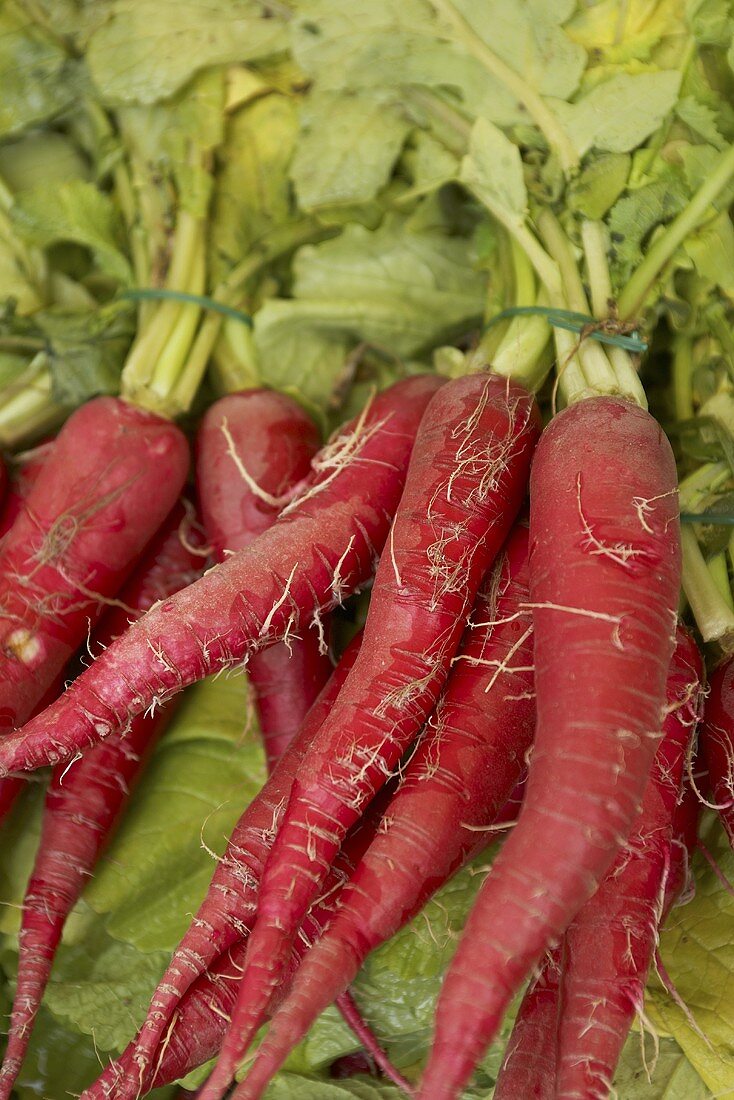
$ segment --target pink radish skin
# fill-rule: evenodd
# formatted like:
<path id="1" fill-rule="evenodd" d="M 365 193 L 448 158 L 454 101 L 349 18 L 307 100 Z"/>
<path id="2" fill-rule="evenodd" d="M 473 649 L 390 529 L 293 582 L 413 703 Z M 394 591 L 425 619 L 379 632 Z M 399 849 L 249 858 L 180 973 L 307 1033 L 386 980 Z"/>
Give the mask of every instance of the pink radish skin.
<path id="1" fill-rule="evenodd" d="M 734 848 L 734 658 L 726 656 L 712 672 L 700 737 L 700 750 L 707 769 L 713 802 L 731 843 Z"/>
<path id="2" fill-rule="evenodd" d="M 319 889 L 347 831 L 385 781 L 436 704 L 483 575 L 494 560 L 524 499 L 531 457 L 539 431 L 539 417 L 534 400 L 524 389 L 498 376 L 472 375 L 450 382 L 434 396 L 423 420 L 387 549 L 378 567 L 360 654 L 335 707 L 311 747 L 295 780 L 285 815 L 262 878 L 258 900 L 258 918 L 252 934 L 238 1004 L 216 1068 L 204 1088 L 201 1100 L 219 1100 L 262 1019 L 271 995 L 280 980 L 293 934 Z"/>
<path id="3" fill-rule="evenodd" d="M 153 1086 L 151 1068 L 156 1073 L 155 1086 L 160 1085 L 164 1066 L 180 1067 L 182 1054 L 190 1040 L 185 1037 L 177 1055 L 174 1041 L 186 1032 L 186 1012 L 196 1015 L 200 1007 L 191 1000 L 211 993 L 208 975 L 215 976 L 231 954 L 232 959 L 244 960 L 244 941 L 254 920 L 255 905 L 252 898 L 248 905 L 240 904 L 241 914 L 235 927 L 231 922 L 224 930 L 226 951 L 213 953 L 209 942 L 206 968 L 195 981 L 188 974 L 186 990 L 175 1006 L 175 1022 L 172 1030 L 167 1026 L 174 1010 L 168 1010 L 168 1018 L 146 1035 L 148 1062 L 141 1061 L 141 1043 L 131 1043 L 120 1059 L 109 1066 L 95 1084 L 83 1094 L 86 1100 L 101 1096 L 137 1097 Z M 320 935 L 332 917 L 332 907 L 345 881 L 349 878 L 374 836 L 379 824 L 382 801 L 378 799 L 352 832 L 332 868 L 322 900 L 307 917 L 294 944 L 294 965 Z M 242 818 L 195 923 L 198 929 L 216 901 L 217 891 L 226 886 L 228 878 L 234 878 L 234 844 L 250 846 L 249 862 L 240 864 L 236 880 L 241 894 L 240 877 L 250 873 L 249 888 L 254 898 L 257 870 L 255 851 L 259 843 L 260 851 L 272 841 L 267 829 L 277 817 L 278 807 L 267 819 L 257 803 L 263 796 L 258 797 Z M 277 797 L 276 780 L 280 780 L 282 792 L 285 774 L 294 772 L 303 753 L 300 741 L 307 741 L 331 707 L 356 656 L 362 639 L 358 636 L 347 649 L 331 680 L 312 709 L 309 718 L 266 786 L 273 799 Z M 175 1068 L 165 1069 L 165 1075 L 172 1074 L 167 1083 L 205 1061 L 217 1052 L 226 1028 L 225 1018 L 219 1015 L 208 1028 L 207 1053 L 180 1072 Z M 361 1038 L 368 1037 L 373 1054 L 379 1049 L 350 998 L 339 1001 L 348 1023 L 359 1028 Z M 224 928 L 221 914 L 210 913 L 211 919 Z M 159 990 L 169 992 L 166 974 L 159 985 Z M 185 940 L 176 953 L 183 957 Z M 171 968 L 174 981 L 179 972 Z"/>
<path id="4" fill-rule="evenodd" d="M 317 478 L 298 502 L 250 547 L 212 569 L 199 581 L 152 609 L 110 646 L 52 708 L 0 743 L 0 775 L 62 762 L 123 728 L 130 719 L 208 675 L 240 663 L 254 652 L 302 630 L 313 629 L 319 618 L 371 577 L 401 494 L 414 436 L 429 400 L 442 384 L 435 376 L 415 376 L 375 396 L 367 411 L 319 455 Z"/>
<path id="5" fill-rule="evenodd" d="M 385 812 L 385 822 L 341 894 L 337 913 L 321 941 L 309 952 L 281 1010 L 276 1016 L 248 1077 L 234 1094 L 239 1099 L 259 1097 L 292 1048 L 302 1039 L 316 1018 L 353 980 L 368 954 L 402 928 L 465 861 L 488 844 L 492 827 L 522 773 L 534 730 L 531 615 L 527 609 L 527 529 L 518 526 L 510 538 L 504 559 L 480 594 L 433 720 L 424 730 L 424 737 L 402 772 L 401 784 Z"/>
<path id="6" fill-rule="evenodd" d="M 18 464 L 12 471 L 0 512 L 0 539 L 4 538 L 11 529 L 22 510 L 25 501 L 43 466 L 44 461 L 53 446 L 53 442 L 39 446 L 29 453 L 27 461 Z M 25 784 L 23 779 L 7 777 L 0 780 L 0 824 L 12 809 Z M 56 680 L 34 711 L 36 712 L 55 701 L 63 687 L 61 680 Z"/>
<path id="7" fill-rule="evenodd" d="M 135 1077 L 130 1079 L 133 1095 L 147 1087 L 156 1052 L 182 999 L 188 990 L 220 956 L 249 934 L 254 920 L 258 882 L 293 781 L 306 749 L 331 709 L 356 658 L 362 640 L 359 634 L 344 653 L 331 678 L 312 707 L 301 729 L 262 790 L 245 811 L 235 827 L 224 855 L 217 867 L 208 891 L 189 929 L 180 943 L 156 990 L 134 1046 Z"/>
<path id="8" fill-rule="evenodd" d="M 189 446 L 177 426 L 115 398 L 101 397 L 82 405 L 66 422 L 33 485 L 24 506 L 0 548 L 0 598 L 5 612 L 0 627 L 0 729 L 9 731 L 25 721 L 101 612 L 106 598 L 114 597 L 143 549 L 172 508 L 181 491 L 189 467 Z M 7 736 L 8 745 L 18 735 Z"/>
<path id="9" fill-rule="evenodd" d="M 591 398 L 565 409 L 544 432 L 537 450 L 531 478 L 531 596 L 534 613 L 538 727 L 522 813 L 480 893 L 444 982 L 437 1009 L 435 1040 L 420 1094 L 421 1100 L 456 1100 L 497 1030 L 512 997 L 551 944 L 558 940 L 610 866 L 639 809 L 661 728 L 666 676 L 673 648 L 675 619 L 680 580 L 680 550 L 676 470 L 671 448 L 657 423 L 643 410 L 620 398 Z"/>
<path id="10" fill-rule="evenodd" d="M 78 899 L 116 825 L 148 755 L 170 717 L 170 711 L 158 711 L 153 717 L 137 716 L 124 736 L 117 736 L 92 750 L 70 768 L 57 768 L 47 794 L 38 853 L 25 896 L 19 943 L 18 976 L 7 1047 L 0 1077 L 0 1099 L 7 1100 L 24 1057 L 34 1022 L 68 914 Z M 91 644 L 104 647 L 127 629 L 130 619 L 141 615 L 156 602 L 192 582 L 203 570 L 204 559 L 187 540 L 195 536 L 192 530 L 182 542 L 182 529 L 187 513 L 181 505 L 173 511 L 121 593 L 119 607 L 112 608 L 103 616 Z"/>
<path id="11" fill-rule="evenodd" d="M 231 552 L 246 549 L 259 535 L 272 526 L 289 493 L 309 475 L 312 459 L 320 446 L 316 426 L 293 400 L 272 390 L 250 390 L 225 396 L 210 407 L 202 420 L 197 437 L 197 484 L 204 525 L 218 561 L 223 561 Z M 326 638 L 311 630 L 252 656 L 246 668 L 252 686 L 269 773 L 282 754 L 332 671 Z"/>
<path id="12" fill-rule="evenodd" d="M 494 1100 L 556 1100 L 556 1047 L 563 951 L 562 945 L 546 953 L 539 972 L 526 991 L 516 1018 L 493 1095 Z"/>
<path id="13" fill-rule="evenodd" d="M 684 885 L 687 860 L 681 836 L 691 815 L 690 798 L 679 806 L 685 762 L 698 717 L 702 670 L 701 656 L 689 635 L 680 628 L 667 683 L 667 713 L 663 736 L 643 798 L 643 810 L 623 850 L 619 853 L 596 893 L 582 908 L 558 948 L 546 956 L 538 978 L 525 995 L 508 1046 L 508 1051 L 495 1091 L 496 1100 L 512 1100 L 523 1095 L 541 1100 L 607 1100 L 614 1071 L 636 1012 L 642 1008 L 645 984 L 657 943 L 658 930 Z"/>
<path id="14" fill-rule="evenodd" d="M 647 977 L 656 950 L 672 856 L 673 820 L 682 786 L 686 758 L 696 725 L 702 668 L 701 657 L 690 637 L 680 629 L 668 681 L 668 705 L 673 708 L 666 718 L 663 737 L 644 796 L 642 812 L 625 846 L 592 899 L 585 905 L 566 933 L 558 1042 L 558 1097 L 564 1100 L 606 1100 L 621 1051 L 635 1015 L 642 1010 Z"/>
<path id="15" fill-rule="evenodd" d="M 0 511 L 0 538 L 4 537 L 10 530 L 21 512 L 25 501 L 42 468 L 47 457 L 51 454 L 54 445 L 52 440 L 35 448 L 16 460 L 11 470 L 6 491 Z"/>
<path id="16" fill-rule="evenodd" d="M 151 1089 L 169 1085 L 211 1059 L 219 1051 L 234 1004 L 237 984 L 241 977 L 247 946 L 245 939 L 240 940 L 210 963 L 206 971 L 191 984 L 177 1005 L 174 1026 L 164 1030 L 164 1040 L 154 1060 L 155 1076 L 146 1087 Z M 120 1096 L 143 1096 L 144 1092 L 128 1091 L 132 1081 L 139 1090 L 139 1070 L 135 1060 L 136 1044 L 132 1041 L 121 1056 L 109 1065 L 98 1079 L 83 1095 L 83 1100 L 119 1100 Z M 379 1049 L 383 1072 L 395 1071 L 385 1060 L 374 1036 L 366 1033 L 362 1021 L 358 1037 L 375 1059 Z M 339 894 L 335 893 L 327 898 L 317 914 L 308 916 L 318 926 L 328 926 L 328 915 L 338 902 Z M 310 949 L 311 933 L 306 936 L 306 942 L 299 937 L 295 942 L 294 965 Z M 511 802 L 503 810 L 498 820 L 507 823 L 515 820 L 517 804 Z M 349 836 L 349 859 L 359 854 L 351 851 L 353 834 Z M 343 867 L 343 852 L 336 860 Z M 336 1003 L 343 1005 L 344 995 Z M 366 841 L 369 834 L 362 833 Z"/>

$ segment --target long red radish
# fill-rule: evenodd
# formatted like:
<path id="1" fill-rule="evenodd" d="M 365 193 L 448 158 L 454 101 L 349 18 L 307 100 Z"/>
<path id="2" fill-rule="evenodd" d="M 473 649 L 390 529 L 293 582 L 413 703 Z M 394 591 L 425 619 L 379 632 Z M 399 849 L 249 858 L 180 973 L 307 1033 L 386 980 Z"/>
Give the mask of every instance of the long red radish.
<path id="1" fill-rule="evenodd" d="M 622 844 L 638 811 L 662 725 L 666 676 L 673 648 L 680 577 L 680 546 L 675 462 L 668 442 L 656 422 L 642 409 L 620 398 L 591 398 L 566 408 L 546 429 L 537 450 L 531 478 L 531 594 L 534 618 L 538 725 L 522 814 L 483 886 L 443 984 L 437 1008 L 435 1039 L 420 1094 L 421 1100 L 455 1100 L 497 1030 L 511 998 L 551 944 L 558 939 L 604 875 Z"/>
<path id="2" fill-rule="evenodd" d="M 8 534 L 22 510 L 25 501 L 53 445 L 52 442 L 39 446 L 25 456 L 23 461 L 18 461 L 11 469 L 6 492 L 0 510 L 0 539 Z M 25 784 L 23 779 L 12 777 L 0 778 L 0 824 L 12 809 Z M 57 678 L 33 711 L 36 712 L 55 700 L 62 689 L 62 681 Z"/>
<path id="3" fill-rule="evenodd" d="M 197 998 L 209 985 L 208 970 L 215 974 L 225 954 L 244 958 L 244 939 L 254 918 L 254 901 L 240 903 L 238 920 L 225 925 L 221 912 L 214 912 L 217 893 L 226 890 L 234 875 L 234 887 L 253 895 L 257 885 L 258 863 L 262 863 L 262 849 L 272 842 L 271 830 L 262 827 L 263 813 L 256 800 L 242 819 L 193 927 L 212 929 L 219 937 L 216 943 L 227 943 L 227 949 L 218 955 L 210 947 L 215 941 L 209 936 L 207 960 L 181 950 L 193 941 L 190 932 L 176 953 L 191 964 L 195 957 L 200 968 L 200 975 L 195 981 L 189 972 L 185 991 L 173 1009 L 166 1007 L 167 1018 L 156 1022 L 155 1031 L 140 1029 L 144 1040 L 131 1043 L 121 1059 L 111 1064 L 93 1086 L 84 1093 L 85 1100 L 113 1094 L 120 1100 L 139 1096 L 152 1086 L 152 1073 L 160 1075 L 162 1059 L 166 1058 L 171 1039 L 179 1032 L 189 997 Z M 343 886 L 375 835 L 383 807 L 378 799 L 351 834 L 335 862 L 321 900 L 304 922 L 294 946 L 294 965 L 321 934 L 333 915 L 333 907 Z M 357 654 L 361 639 L 357 637 L 347 650 L 331 681 L 324 690 L 295 741 L 285 755 L 266 788 L 274 795 L 277 780 L 285 787 L 284 777 L 291 779 L 304 750 L 298 743 L 308 739 L 331 706 Z M 362 1019 L 352 999 L 347 995 L 337 1002 L 348 1024 L 384 1068 L 395 1077 L 395 1072 Z M 221 1016 L 208 1029 L 206 1060 L 218 1051 L 226 1027 L 226 1018 Z M 236 838 L 238 845 L 250 847 L 247 863 L 242 862 L 243 852 L 240 848 L 234 856 Z M 158 988 L 170 998 L 171 989 L 165 974 Z M 269 822 L 271 828 L 281 807 L 276 806 Z M 175 980 L 178 975 L 173 966 L 169 971 Z"/>
<path id="4" fill-rule="evenodd" d="M 306 477 L 319 446 L 319 435 L 313 422 L 293 400 L 275 391 L 255 389 L 227 395 L 211 406 L 203 418 L 197 436 L 197 480 L 199 500 L 205 528 L 219 562 L 233 551 L 243 550 L 272 525 L 294 487 Z M 297 636 L 252 656 L 247 665 L 269 772 L 281 756 L 329 676 L 332 668 L 325 635 L 308 629 Z"/>
<path id="5" fill-rule="evenodd" d="M 666 889 L 672 858 L 680 858 L 680 848 L 672 853 L 674 817 L 681 791 L 686 761 L 697 720 L 702 666 L 700 655 L 691 637 L 680 629 L 668 679 L 667 704 L 669 708 L 662 739 L 644 795 L 642 810 L 625 845 L 593 897 L 586 903 L 566 933 L 558 1037 L 557 1095 L 565 1100 L 606 1100 L 623 1044 L 636 1014 L 643 1016 L 644 990 L 666 910 Z M 675 899 L 668 892 L 668 905 Z"/>
<path id="6" fill-rule="evenodd" d="M 4 537 L 12 527 L 21 512 L 30 491 L 53 448 L 53 440 L 38 446 L 15 459 L 10 471 L 7 489 L 0 508 L 0 538 Z"/>
<path id="7" fill-rule="evenodd" d="M 688 797 L 678 806 L 686 760 L 697 719 L 702 661 L 693 640 L 680 628 L 667 683 L 667 712 L 663 736 L 644 795 L 642 811 L 623 850 L 618 855 L 596 893 L 582 908 L 557 948 L 545 956 L 539 975 L 524 996 L 495 1089 L 496 1100 L 514 1100 L 518 1097 L 606 1100 L 620 1052 L 636 1012 L 641 1013 L 645 984 L 657 942 L 658 930 L 685 882 L 686 846 L 681 837 L 692 809 Z"/>
<path id="8" fill-rule="evenodd" d="M 430 398 L 443 383 L 434 376 L 414 376 L 378 394 L 357 421 L 351 423 L 317 458 L 319 473 L 304 494 L 249 549 L 229 557 L 194 584 L 152 609 L 106 650 L 57 703 L 0 744 L 0 775 L 60 763 L 123 728 L 131 717 L 161 703 L 194 681 L 242 662 L 254 652 L 308 627 L 373 575 L 375 557 L 382 550 L 400 495 L 417 428 Z"/>
<path id="9" fill-rule="evenodd" d="M 496 375 L 471 375 L 449 383 L 432 399 L 422 423 L 387 550 L 378 567 L 360 654 L 335 707 L 311 747 L 298 774 L 259 888 L 257 920 L 252 934 L 235 1014 L 215 1069 L 203 1090 L 202 1100 L 216 1100 L 231 1079 L 279 981 L 293 935 L 325 877 L 344 836 L 385 781 L 436 704 L 484 573 L 494 560 L 524 499 L 531 457 L 539 431 L 539 417 L 533 397 L 521 387 Z"/>
<path id="10" fill-rule="evenodd" d="M 171 1084 L 207 1062 L 217 1054 L 226 1030 L 226 1024 L 234 1005 L 237 986 L 243 969 L 247 941 L 240 941 L 221 955 L 189 988 L 179 1004 L 173 1026 L 168 1030 L 155 1062 L 150 1088 L 160 1088 Z M 131 1042 L 121 1056 L 107 1067 L 97 1081 L 84 1092 L 84 1100 L 109 1100 L 120 1095 L 119 1088 L 136 1077 L 135 1044 Z M 350 1014 L 350 1024 L 369 1055 L 387 1076 L 396 1077 L 394 1069 L 386 1060 L 375 1037 L 366 1026 L 355 1008 Z"/>
<path id="11" fill-rule="evenodd" d="M 502 562 L 484 584 L 435 714 L 408 763 L 401 767 L 401 785 L 386 809 L 384 823 L 342 891 L 334 920 L 301 965 L 283 1008 L 276 1015 L 251 1071 L 235 1095 L 252 1099 L 259 1096 L 275 1072 L 319 1015 L 354 978 L 368 954 L 403 927 L 460 865 L 489 843 L 492 827 L 522 773 L 534 730 L 532 630 L 527 583 L 527 528 L 516 527 Z"/>
<path id="12" fill-rule="evenodd" d="M 171 710 L 161 710 L 150 716 L 138 715 L 126 732 L 97 746 L 72 766 L 56 768 L 46 798 L 39 849 L 23 903 L 16 988 L 7 1045 L 0 1075 L 0 1099 L 8 1098 L 26 1051 L 37 1012 L 68 915 L 78 899 L 116 825 L 143 764 L 169 718 Z M 125 631 L 131 618 L 138 617 L 155 603 L 188 584 L 202 571 L 204 560 L 190 540 L 195 535 L 183 505 L 173 511 L 120 594 L 119 606 L 109 609 L 100 622 L 91 644 L 103 647 Z M 184 538 L 182 529 L 185 521 L 189 528 Z"/>
<path id="13" fill-rule="evenodd" d="M 713 802 L 731 843 L 734 847 L 734 659 L 729 655 L 717 665 L 711 676 L 700 735 L 700 751 L 707 770 Z"/>
<path id="14" fill-rule="evenodd" d="M 188 471 L 189 451 L 185 437 L 173 424 L 117 399 L 100 397 L 79 408 L 64 425 L 0 551 L 0 730 L 8 732 L 25 721 L 102 611 L 105 600 L 114 597 L 145 546 L 176 502 Z"/>
<path id="15" fill-rule="evenodd" d="M 563 961 L 563 944 L 548 952 L 542 961 L 539 973 L 532 981 L 520 1005 L 493 1094 L 494 1100 L 556 1100 L 556 1044 L 560 996 L 559 991 Z"/>
<path id="16" fill-rule="evenodd" d="M 209 890 L 157 987 L 134 1046 L 136 1072 L 133 1094 L 147 1086 L 157 1050 L 184 995 L 222 953 L 227 951 L 249 934 L 254 920 L 259 879 L 295 776 L 308 746 L 333 706 L 359 651 L 362 638 L 359 634 L 347 648 L 329 681 L 312 707 L 297 736 L 286 751 L 266 785 L 241 816 L 214 874 Z"/>

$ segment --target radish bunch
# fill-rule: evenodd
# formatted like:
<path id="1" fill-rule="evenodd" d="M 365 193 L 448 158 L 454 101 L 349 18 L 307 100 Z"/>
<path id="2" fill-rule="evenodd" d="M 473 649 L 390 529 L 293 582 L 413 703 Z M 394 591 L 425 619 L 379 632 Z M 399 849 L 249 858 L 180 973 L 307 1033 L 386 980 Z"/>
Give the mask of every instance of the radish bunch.
<path id="1" fill-rule="evenodd" d="M 299 652 L 305 644 L 326 650 L 322 617 L 376 572 L 363 639 L 345 654 L 257 799 L 243 814 L 206 898 L 164 976 L 135 1043 L 84 1095 L 133 1098 L 191 1064 L 170 1039 L 217 985 L 216 975 L 238 959 L 236 991 L 226 1003 L 229 1023 L 203 1028 L 196 1049 L 220 1055 L 202 1094 L 208 1100 L 224 1094 L 259 1024 L 276 1012 L 269 1039 L 235 1095 L 256 1097 L 319 1011 L 339 996 L 347 1019 L 369 1037 L 345 992 L 366 954 L 400 928 L 454 871 L 485 845 L 512 796 L 530 758 L 520 815 L 480 893 L 439 1000 L 435 1042 L 421 1095 L 458 1097 L 522 982 L 572 925 L 622 849 L 635 820 L 663 729 L 666 683 L 679 733 L 677 763 L 664 771 L 670 790 L 665 828 L 670 830 L 693 726 L 700 671 L 690 654 L 682 672 L 670 665 L 680 571 L 674 465 L 667 442 L 649 415 L 626 400 L 601 398 L 571 406 L 542 434 L 533 397 L 515 383 L 482 371 L 448 383 L 420 376 L 386 390 L 314 457 L 304 416 L 275 395 L 244 393 L 212 408 L 198 438 L 204 520 L 221 563 L 177 594 L 167 594 L 112 641 L 51 707 L 0 742 L 0 765 L 7 774 L 90 756 L 132 743 L 134 724 L 197 678 L 280 650 L 281 683 L 294 676 L 285 712 L 297 727 L 314 695 Z M 3 1080 L 12 1084 L 45 979 L 20 980 Z M 77 890 L 68 883 L 56 923 L 36 927 L 37 951 L 49 959 Z M 82 792 L 101 831 L 83 866 L 90 869 L 113 821 L 105 799 L 92 811 L 91 790 Z M 612 423 L 602 485 L 588 439 Z M 210 489 L 212 465 L 230 463 L 223 507 Z M 30 919 L 43 874 L 39 869 L 25 904 Z M 40 858 L 50 864 L 58 844 L 44 838 Z M 530 488 L 529 531 L 517 522 Z"/>
<path id="2" fill-rule="evenodd" d="M 734 177 L 732 22 L 719 1 L 664 4 L 387 0 L 350 9 L 331 0 L 239 6 L 186 0 L 173 20 L 145 0 L 113 0 L 79 28 L 53 5 L 12 3 L 0 15 L 8 79 L 0 119 L 0 445 L 41 444 L 0 469 L 0 825 L 8 836 L 28 823 L 25 787 L 51 769 L 33 865 L 18 912 L 17 966 L 0 1077 L 0 1100 L 25 1088 L 45 1002 L 53 1008 L 55 963 L 95 926 L 93 886 L 131 797 L 186 690 L 208 677 L 245 677 L 268 777 L 249 804 L 235 792 L 231 832 L 209 882 L 178 914 L 146 1012 L 132 1003 L 128 1045 L 83 1086 L 85 1100 L 135 1100 L 211 1061 L 199 1100 L 258 1100 L 323 1011 L 334 1003 L 377 1072 L 417 1100 L 462 1100 L 487 1084 L 485 1055 L 520 1005 L 494 1086 L 495 1100 L 605 1100 L 653 968 L 680 1003 L 656 947 L 666 916 L 687 893 L 702 804 L 734 835 L 734 543 L 720 533 L 734 502 L 731 185 Z M 427 1047 L 398 1070 L 359 1010 L 359 971 L 462 867 L 483 875 L 442 983 Z"/>

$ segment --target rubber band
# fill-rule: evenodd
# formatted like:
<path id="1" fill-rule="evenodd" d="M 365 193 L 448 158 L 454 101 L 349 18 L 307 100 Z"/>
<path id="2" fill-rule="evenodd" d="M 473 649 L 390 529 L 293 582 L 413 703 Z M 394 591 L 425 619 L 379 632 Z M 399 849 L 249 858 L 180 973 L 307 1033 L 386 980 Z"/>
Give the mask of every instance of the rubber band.
<path id="1" fill-rule="evenodd" d="M 607 323 L 588 315 L 574 311 L 541 306 L 528 306 L 524 307 L 508 307 L 497 314 L 485 324 L 484 331 L 499 321 L 519 316 L 542 316 L 554 327 L 570 331 L 580 336 L 588 336 L 602 343 L 621 348 L 628 351 L 640 354 L 645 352 L 649 346 L 634 331 L 628 335 L 607 332 L 597 326 Z"/>
<path id="2" fill-rule="evenodd" d="M 680 514 L 680 521 L 683 523 L 696 524 L 706 524 L 714 526 L 734 526 L 734 515 L 728 514 L 720 514 L 712 512 L 690 513 L 684 512 Z"/>
<path id="3" fill-rule="evenodd" d="M 227 317 L 237 320 L 251 328 L 253 327 L 253 318 L 248 314 L 208 296 L 197 295 L 192 293 L 164 288 L 134 288 L 129 290 L 122 291 L 118 296 L 123 299 L 134 300 L 169 300 L 196 305 L 203 309 L 219 313 Z"/>

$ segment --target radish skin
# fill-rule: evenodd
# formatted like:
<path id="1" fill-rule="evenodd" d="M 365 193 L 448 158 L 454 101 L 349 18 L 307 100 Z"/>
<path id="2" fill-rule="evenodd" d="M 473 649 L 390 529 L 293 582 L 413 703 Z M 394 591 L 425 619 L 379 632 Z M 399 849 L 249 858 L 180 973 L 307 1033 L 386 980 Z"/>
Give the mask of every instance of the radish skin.
<path id="1" fill-rule="evenodd" d="M 178 427 L 117 399 L 102 396 L 81 407 L 66 422 L 33 485 L 22 510 L 0 548 L 0 597 L 5 615 L 0 623 L 0 731 L 10 731 L 25 721 L 101 613 L 106 598 L 114 597 L 146 544 L 175 504 L 183 485 L 189 465 L 189 447 Z M 5 737 L 9 746 L 17 733 Z"/>
<path id="2" fill-rule="evenodd" d="M 450 382 L 434 396 L 423 420 L 387 549 L 378 567 L 360 654 L 335 707 L 309 750 L 294 783 L 287 808 L 260 884 L 257 921 L 251 937 L 236 1009 L 216 1067 L 202 1092 L 202 1100 L 217 1100 L 230 1081 L 280 979 L 293 935 L 320 887 L 346 833 L 388 777 L 435 706 L 483 576 L 495 558 L 524 499 L 531 457 L 539 431 L 539 415 L 531 394 L 499 376 L 472 375 Z"/>
<path id="3" fill-rule="evenodd" d="M 16 989 L 6 1051 L 0 1075 L 0 1099 L 7 1100 L 24 1057 L 36 1015 L 68 915 L 78 899 L 116 825 L 148 755 L 171 716 L 168 709 L 151 716 L 137 716 L 126 733 L 96 747 L 70 768 L 58 767 L 54 773 L 46 798 L 39 848 L 23 904 Z M 176 508 L 149 547 L 145 557 L 120 594 L 121 606 L 112 608 L 103 616 L 91 643 L 102 648 L 126 630 L 131 617 L 140 616 L 156 602 L 192 582 L 203 568 L 203 558 L 190 543 L 191 531 L 183 542 L 181 528 L 188 515 L 182 505 Z"/>
<path id="4" fill-rule="evenodd" d="M 241 663 L 254 652 L 299 630 L 315 628 L 321 615 L 333 608 L 371 576 L 400 497 L 416 430 L 429 400 L 442 384 L 435 376 L 415 376 L 375 396 L 367 411 L 320 454 L 318 476 L 297 503 L 250 547 L 211 569 L 204 577 L 150 611 L 112 644 L 52 707 L 0 743 L 0 775 L 60 763 L 122 729 L 133 716 L 161 703 L 203 677 Z"/>
<path id="5" fill-rule="evenodd" d="M 686 760 L 697 721 L 702 671 L 701 657 L 690 636 L 680 629 L 668 679 L 668 713 L 661 742 L 644 795 L 642 812 L 627 842 L 592 899 L 583 908 L 567 932 L 559 1019 L 557 1096 L 563 1100 L 607 1100 L 616 1066 L 635 1015 L 642 1012 L 645 986 L 667 908 L 665 894 L 671 867 L 674 817 L 681 793 Z M 677 895 L 668 893 L 668 907 Z"/>
<path id="6" fill-rule="evenodd" d="M 532 981 L 522 1000 L 507 1047 L 493 1095 L 494 1100 L 556 1100 L 556 1047 L 563 954 L 563 946 L 557 946 L 545 955 L 539 973 Z"/>
<path id="7" fill-rule="evenodd" d="M 28 460 L 17 466 L 10 476 L 0 512 L 0 539 L 5 538 L 23 509 L 24 503 L 43 466 L 45 459 L 53 446 L 53 442 L 36 447 L 30 454 Z M 25 784 L 21 778 L 7 777 L 0 780 L 0 824 L 12 809 Z M 34 711 L 36 713 L 54 701 L 58 696 L 63 687 L 61 680 L 56 680 Z"/>
<path id="8" fill-rule="evenodd" d="M 689 794 L 681 796 L 684 767 L 698 717 L 702 670 L 701 656 L 689 635 L 680 628 L 667 683 L 667 713 L 663 736 L 643 798 L 643 810 L 628 840 L 593 897 L 585 904 L 558 946 L 546 955 L 540 973 L 525 995 L 508 1044 L 508 1050 L 495 1090 L 495 1100 L 510 1100 L 522 1096 L 551 1100 L 604 1100 L 609 1094 L 614 1071 L 636 1011 L 641 1011 L 647 977 L 657 942 L 658 930 L 685 883 L 686 849 L 696 838 L 684 835 L 693 810 Z"/>
<path id="9" fill-rule="evenodd" d="M 244 812 L 236 825 L 222 859 L 218 864 L 208 891 L 189 929 L 178 946 L 155 992 L 134 1046 L 135 1078 L 131 1079 L 133 1096 L 147 1087 L 156 1052 L 182 999 L 190 988 L 220 956 L 249 934 L 254 921 L 258 881 L 294 778 L 308 746 L 333 706 L 359 650 L 362 638 L 359 634 L 347 648 L 329 681 L 312 707 L 301 729 L 262 790 Z"/>
<path id="10" fill-rule="evenodd" d="M 728 656 L 720 662 L 711 675 L 709 689 L 700 736 L 700 748 L 702 757 L 707 769 L 713 802 L 733 848 L 734 846 L 734 658 Z"/>
<path id="11" fill-rule="evenodd" d="M 510 1001 L 542 955 L 562 934 L 604 875 L 622 844 L 639 809 L 662 725 L 666 676 L 672 652 L 680 576 L 680 545 L 675 463 L 669 444 L 655 421 L 642 409 L 620 398 L 591 398 L 566 408 L 546 429 L 537 450 L 531 478 L 530 571 L 534 623 L 538 724 L 523 810 L 480 893 L 444 982 L 437 1008 L 435 1040 L 420 1092 L 421 1100 L 456 1100 L 497 1030 Z"/>
<path id="12" fill-rule="evenodd" d="M 323 937 L 306 956 L 282 1009 L 277 1013 L 250 1073 L 234 1095 L 239 1099 L 260 1097 L 270 1079 L 320 1014 L 354 978 L 369 953 L 401 929 L 462 864 L 487 845 L 495 821 L 521 776 L 534 729 L 531 616 L 527 606 L 527 528 L 515 528 L 503 559 L 482 589 L 437 709 L 412 757 L 401 769 L 401 785 L 386 809 L 385 822 L 341 893 L 338 910 Z"/>
<path id="13" fill-rule="evenodd" d="M 204 525 L 218 561 L 223 561 L 231 553 L 246 548 L 274 522 L 289 493 L 310 474 L 311 461 L 319 447 L 319 435 L 313 422 L 293 400 L 275 391 L 257 389 L 227 395 L 212 405 L 202 419 L 197 438 L 197 488 Z M 248 668 L 269 774 L 299 727 L 332 671 L 326 637 L 307 630 L 302 637 L 295 637 L 250 657 Z"/>

